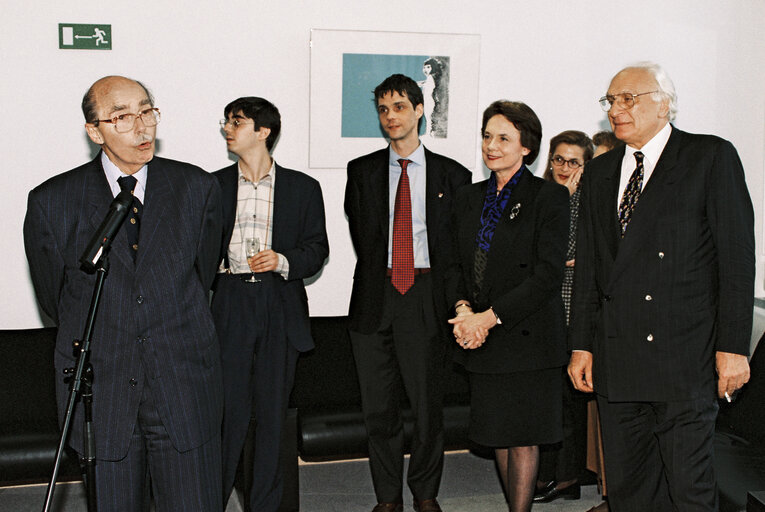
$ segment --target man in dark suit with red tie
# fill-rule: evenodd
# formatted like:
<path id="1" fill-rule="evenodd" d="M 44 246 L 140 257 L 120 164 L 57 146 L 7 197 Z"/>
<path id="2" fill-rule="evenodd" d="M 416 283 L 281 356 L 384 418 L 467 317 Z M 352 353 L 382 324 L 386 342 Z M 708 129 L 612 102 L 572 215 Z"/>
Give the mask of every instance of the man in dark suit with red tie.
<path id="1" fill-rule="evenodd" d="M 644 62 L 618 72 L 601 101 L 616 136 L 626 144 L 589 162 L 584 173 L 570 334 L 573 351 L 568 371 L 577 390 L 596 392 L 602 423 L 609 502 L 613 511 L 717 511 L 717 492 L 713 464 L 713 433 L 718 406 L 716 397 L 729 397 L 749 379 L 748 355 L 752 322 L 754 267 L 753 211 L 741 163 L 732 144 L 715 136 L 688 134 L 669 124 L 676 114 L 676 96 L 673 84 L 661 66 Z"/>
<path id="2" fill-rule="evenodd" d="M 109 265 L 94 326 L 90 360 L 93 366 L 93 424 L 95 432 L 97 508 L 101 511 L 143 512 L 152 494 L 158 510 L 220 511 L 220 430 L 223 404 L 219 347 L 208 302 L 209 289 L 215 274 L 221 230 L 220 188 L 214 177 L 196 166 L 154 156 L 156 127 L 161 117 L 147 89 L 137 81 L 111 75 L 95 82 L 84 96 L 82 106 L 89 138 L 102 149 L 93 161 L 48 180 L 30 192 L 24 228 L 25 247 L 34 286 L 42 309 L 54 320 L 58 328 L 54 359 L 59 413 L 62 422 L 69 394 L 64 369 L 74 366 L 72 342 L 83 335 L 96 276 L 80 268 L 80 258 L 115 196 L 126 187 L 135 194 L 129 220 L 118 232 L 110 248 Z M 83 405 L 77 404 L 68 443 L 83 454 Z"/>
<path id="3" fill-rule="evenodd" d="M 445 292 L 456 273 L 451 221 L 452 205 L 457 188 L 470 183 L 470 172 L 455 161 L 427 150 L 419 141 L 418 128 L 423 112 L 423 97 L 420 88 L 411 78 L 396 73 L 386 79 L 373 91 L 380 124 L 390 140 L 390 146 L 349 162 L 344 204 L 357 257 L 350 307 L 350 335 L 361 388 L 362 406 L 368 435 L 371 473 L 378 502 L 372 512 L 399 512 L 403 510 L 403 467 L 404 445 L 403 424 L 397 386 L 402 381 L 415 421 L 407 481 L 414 498 L 414 509 L 423 512 L 441 511 L 437 498 L 443 464 L 443 431 L 441 383 L 449 340 L 446 331 L 449 305 Z"/>

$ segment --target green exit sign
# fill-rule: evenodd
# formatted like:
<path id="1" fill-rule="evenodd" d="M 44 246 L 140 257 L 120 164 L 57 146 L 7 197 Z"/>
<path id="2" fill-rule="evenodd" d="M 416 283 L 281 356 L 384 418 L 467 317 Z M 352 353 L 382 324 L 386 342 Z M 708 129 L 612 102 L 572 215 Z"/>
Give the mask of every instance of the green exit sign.
<path id="1" fill-rule="evenodd" d="M 112 46 L 112 33 L 110 24 L 101 24 L 97 25 L 89 24 L 73 24 L 59 23 L 59 49 L 111 50 Z"/>

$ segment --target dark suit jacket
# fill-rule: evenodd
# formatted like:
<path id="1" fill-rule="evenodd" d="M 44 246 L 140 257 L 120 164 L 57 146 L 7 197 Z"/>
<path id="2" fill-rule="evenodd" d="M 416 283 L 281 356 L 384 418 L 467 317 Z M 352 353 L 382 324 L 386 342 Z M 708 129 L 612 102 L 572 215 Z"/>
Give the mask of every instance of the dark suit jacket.
<path id="1" fill-rule="evenodd" d="M 595 391 L 615 401 L 655 401 L 686 400 L 714 393 L 714 351 L 748 354 L 752 325 L 754 266 L 753 210 L 740 160 L 732 144 L 715 136 L 687 134 L 673 127 L 669 140 L 636 205 L 624 238 L 620 240 L 617 216 L 619 177 L 624 148 L 609 152 L 587 163 L 580 207 L 575 280 L 570 333 L 572 347 L 593 352 Z"/>
<path id="2" fill-rule="evenodd" d="M 120 229 L 111 248 L 110 262 L 94 327 L 91 359 L 94 369 L 93 410 L 98 458 L 116 460 L 125 456 L 134 427 L 143 386 L 150 379 L 158 411 L 175 447 L 181 451 L 191 449 L 220 434 L 222 407 L 219 347 L 208 303 L 208 290 L 214 276 L 221 230 L 220 190 L 213 176 L 192 165 L 156 157 L 149 164 L 136 263 L 131 257 L 125 228 Z M 98 154 L 94 161 L 52 178 L 30 191 L 24 229 L 25 246 L 32 278 L 42 309 L 58 323 L 55 365 L 59 414 L 62 421 L 69 391 L 61 370 L 74 365 L 71 341 L 82 338 L 96 277 L 81 270 L 78 260 L 113 200 Z M 69 442 L 82 452 L 82 405 L 77 405 Z"/>
<path id="3" fill-rule="evenodd" d="M 385 148 L 353 160 L 348 165 L 348 175 L 345 193 L 345 211 L 348 216 L 351 236 L 357 257 L 349 313 L 351 330 L 366 334 L 374 332 L 379 326 L 388 259 L 389 219 L 389 149 Z M 468 170 L 455 161 L 426 149 L 426 217 L 429 255 L 433 279 L 434 309 L 445 322 L 449 306 L 445 291 L 448 282 L 456 277 L 455 256 L 452 244 L 451 212 L 456 191 L 460 187 L 470 183 L 471 176 Z"/>
<path id="4" fill-rule="evenodd" d="M 491 329 L 484 346 L 474 350 L 457 350 L 457 359 L 470 371 L 482 373 L 505 373 L 563 366 L 567 360 L 565 338 L 565 316 L 561 294 L 568 241 L 569 217 L 569 195 L 566 188 L 534 176 L 526 169 L 514 188 L 496 228 L 489 252 L 482 291 L 476 301 L 473 266 L 476 243 L 488 180 L 474 184 L 459 191 L 455 209 L 461 276 L 460 285 L 452 302 L 462 299 L 470 300 L 474 312 L 485 311 L 490 305 L 503 323 Z"/>
<path id="5" fill-rule="evenodd" d="M 285 256 L 289 263 L 288 279 L 280 289 L 287 327 L 287 338 L 296 350 L 305 351 L 312 349 L 314 344 L 311 334 L 307 298 L 303 280 L 312 276 L 320 270 L 329 254 L 329 248 L 326 230 L 323 198 L 319 182 L 301 172 L 284 168 L 276 164 L 276 178 L 273 198 L 274 202 L 272 236 L 272 250 Z M 223 201 L 224 234 L 220 248 L 219 261 L 227 258 L 227 253 L 235 223 L 238 185 L 238 168 L 236 163 L 214 173 L 221 185 Z"/>

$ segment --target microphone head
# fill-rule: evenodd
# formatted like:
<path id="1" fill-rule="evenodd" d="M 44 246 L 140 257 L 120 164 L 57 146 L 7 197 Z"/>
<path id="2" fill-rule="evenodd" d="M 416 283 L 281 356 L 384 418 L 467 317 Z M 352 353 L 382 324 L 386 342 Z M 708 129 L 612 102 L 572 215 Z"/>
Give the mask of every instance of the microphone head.
<path id="1" fill-rule="evenodd" d="M 127 190 L 123 190 L 117 195 L 112 203 L 111 207 L 120 210 L 127 208 L 131 205 L 133 198 L 133 193 Z"/>

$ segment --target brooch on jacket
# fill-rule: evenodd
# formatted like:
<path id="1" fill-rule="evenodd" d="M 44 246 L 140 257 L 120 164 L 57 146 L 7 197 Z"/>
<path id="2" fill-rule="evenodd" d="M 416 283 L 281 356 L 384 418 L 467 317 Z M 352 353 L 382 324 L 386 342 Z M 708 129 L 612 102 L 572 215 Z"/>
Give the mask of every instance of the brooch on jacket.
<path id="1" fill-rule="evenodd" d="M 509 215 L 509 219 L 515 219 L 519 213 L 521 207 L 521 203 L 516 203 L 512 208 Z"/>

